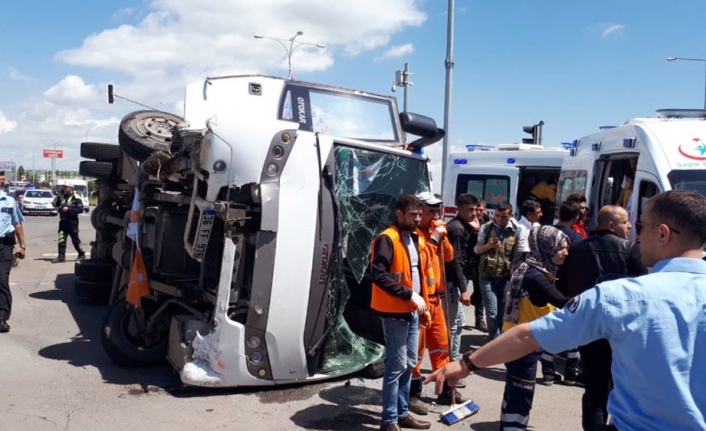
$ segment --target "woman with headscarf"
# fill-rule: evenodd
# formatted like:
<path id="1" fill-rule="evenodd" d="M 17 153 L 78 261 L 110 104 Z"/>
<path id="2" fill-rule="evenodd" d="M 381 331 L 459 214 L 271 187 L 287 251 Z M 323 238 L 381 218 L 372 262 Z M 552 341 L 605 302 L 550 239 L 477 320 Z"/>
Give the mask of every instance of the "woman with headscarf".
<path id="1" fill-rule="evenodd" d="M 541 226 L 532 230 L 529 235 L 529 244 L 530 252 L 525 255 L 522 262 L 517 265 L 512 274 L 506 293 L 506 303 L 505 318 L 503 330 L 506 331 L 518 324 L 529 322 L 552 312 L 556 308 L 562 308 L 570 299 L 561 294 L 555 287 L 556 275 L 559 267 L 568 255 L 569 239 L 567 235 L 552 226 Z M 526 429 L 533 400 L 536 380 L 537 366 L 541 350 L 506 364 L 506 383 L 501 411 L 501 429 Z"/>

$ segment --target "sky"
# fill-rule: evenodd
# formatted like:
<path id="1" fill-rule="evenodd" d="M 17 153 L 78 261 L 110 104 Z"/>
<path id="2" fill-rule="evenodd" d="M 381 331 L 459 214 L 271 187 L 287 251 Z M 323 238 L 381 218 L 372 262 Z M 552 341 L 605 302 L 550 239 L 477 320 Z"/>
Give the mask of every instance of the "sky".
<path id="1" fill-rule="evenodd" d="M 82 0 L 5 2 L 0 10 L 0 139 L 0 160 L 14 160 L 28 169 L 49 169 L 50 161 L 42 157 L 42 149 L 55 147 L 65 152 L 56 169 L 77 171 L 81 141 L 117 143 L 118 124 L 123 115 L 142 108 L 119 99 L 113 106 L 106 103 L 106 84 L 113 83 L 117 94 L 180 115 L 183 111 L 184 86 L 209 76 L 243 74 L 287 75 L 287 53 L 276 41 L 252 38 L 256 34 L 288 39 L 301 30 L 300 41 L 326 45 L 325 49 L 302 45 L 292 56 L 292 68 L 296 79 L 396 96 L 401 110 L 403 91 L 391 92 L 395 72 L 409 63 L 413 86 L 409 87 L 408 110 L 434 118 L 440 127 L 444 124 L 445 61 L 447 45 L 448 1 L 421 0 L 312 0 L 296 2 L 287 0 Z M 706 62 L 666 61 L 669 56 L 706 59 L 706 34 L 703 30 L 706 4 L 703 0 L 596 0 L 588 3 L 551 0 L 498 2 L 455 0 L 454 60 L 449 137 L 450 151 L 465 151 L 464 144 L 495 144 L 517 142 L 526 137 L 521 128 L 544 120 L 544 145 L 553 147 L 595 132 L 600 126 L 615 125 L 634 117 L 654 116 L 658 108 L 703 108 Z M 436 191 L 440 187 L 442 147 L 440 143 L 428 148 Z"/>

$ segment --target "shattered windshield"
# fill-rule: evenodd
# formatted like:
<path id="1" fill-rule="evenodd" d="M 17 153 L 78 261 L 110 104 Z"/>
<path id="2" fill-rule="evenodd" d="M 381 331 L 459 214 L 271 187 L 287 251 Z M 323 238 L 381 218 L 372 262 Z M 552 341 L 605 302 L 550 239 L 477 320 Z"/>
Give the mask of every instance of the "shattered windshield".
<path id="1" fill-rule="evenodd" d="M 351 290 L 370 286 L 371 280 L 361 283 L 368 269 L 371 243 L 375 237 L 392 223 L 397 199 L 402 194 L 429 191 L 426 161 L 386 153 L 335 144 L 334 148 L 335 168 L 335 190 L 342 241 L 340 252 L 335 254 L 331 266 L 334 270 L 329 290 L 327 326 L 331 328 L 325 344 L 321 372 L 326 374 L 338 372 L 373 362 L 382 356 L 384 347 L 356 334 L 344 317 L 344 310 L 351 296 Z M 350 322 L 359 326 L 365 322 Z"/>
<path id="2" fill-rule="evenodd" d="M 394 221 L 394 214 L 397 198 L 404 194 L 414 194 L 430 190 L 426 162 L 421 160 L 380 152 L 340 145 L 336 145 L 334 152 L 336 164 L 336 195 L 339 202 L 342 223 L 343 247 L 343 257 L 359 283 L 362 279 L 369 265 L 370 246 L 374 238 Z"/>
<path id="3" fill-rule="evenodd" d="M 299 122 L 302 129 L 334 136 L 367 141 L 397 143 L 399 139 L 396 124 L 393 119 L 394 109 L 390 100 L 345 92 L 319 89 L 307 87 L 300 85 L 288 85 L 285 89 L 281 106 L 279 118 L 288 121 Z"/>

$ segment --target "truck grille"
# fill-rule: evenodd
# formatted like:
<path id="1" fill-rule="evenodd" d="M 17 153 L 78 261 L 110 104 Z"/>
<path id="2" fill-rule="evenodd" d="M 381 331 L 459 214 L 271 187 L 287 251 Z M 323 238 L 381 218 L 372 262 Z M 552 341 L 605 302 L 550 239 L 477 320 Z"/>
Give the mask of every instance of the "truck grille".
<path id="1" fill-rule="evenodd" d="M 184 247 L 183 236 L 186 229 L 186 225 L 188 214 L 184 212 L 182 213 L 166 213 L 164 218 L 161 253 L 160 260 L 158 266 L 160 272 L 166 275 L 174 275 L 188 278 L 199 279 L 200 263 L 190 257 Z"/>

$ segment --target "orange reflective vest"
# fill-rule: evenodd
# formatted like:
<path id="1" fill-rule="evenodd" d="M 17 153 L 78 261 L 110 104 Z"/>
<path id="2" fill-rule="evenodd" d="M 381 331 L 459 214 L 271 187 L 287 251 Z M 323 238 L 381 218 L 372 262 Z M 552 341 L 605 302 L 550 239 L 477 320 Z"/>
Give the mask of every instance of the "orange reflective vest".
<path id="1" fill-rule="evenodd" d="M 409 252 L 401 237 L 399 230 L 396 226 L 391 226 L 380 234 L 390 238 L 393 245 L 393 255 L 389 270 L 389 274 L 400 284 L 411 291 L 413 286 Z M 411 300 L 392 295 L 374 283 L 372 287 L 371 309 L 385 313 L 411 313 L 416 307 Z M 426 242 L 420 235 L 418 246 L 421 292 L 427 292 L 427 285 L 435 285 L 434 273 Z M 374 258 L 374 246 L 371 255 L 371 263 Z"/>
<path id="2" fill-rule="evenodd" d="M 417 233 L 421 238 L 424 238 L 429 254 L 436 283 L 428 285 L 424 295 L 425 301 L 429 296 L 445 290 L 445 277 L 442 276 L 444 268 L 442 262 L 442 248 L 435 245 L 430 240 L 431 234 L 430 230 L 425 232 L 418 228 Z M 449 240 L 443 240 L 441 244 L 443 248 L 443 258 L 446 263 L 451 262 L 454 257 L 454 249 Z"/>

